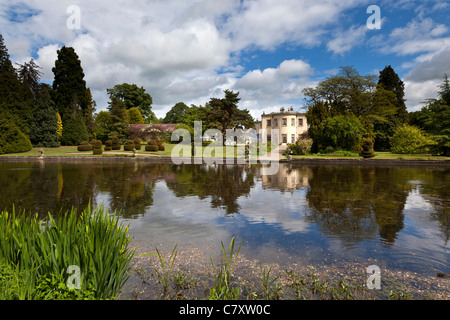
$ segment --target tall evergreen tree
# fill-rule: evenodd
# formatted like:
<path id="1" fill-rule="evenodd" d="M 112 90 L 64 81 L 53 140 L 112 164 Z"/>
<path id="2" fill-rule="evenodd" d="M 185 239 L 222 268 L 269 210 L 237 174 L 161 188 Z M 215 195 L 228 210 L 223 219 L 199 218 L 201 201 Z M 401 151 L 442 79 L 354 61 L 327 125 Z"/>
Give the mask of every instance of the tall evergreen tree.
<path id="1" fill-rule="evenodd" d="M 83 114 L 89 106 L 89 99 L 87 92 L 86 83 L 84 79 L 84 73 L 78 56 L 72 47 L 63 46 L 57 53 L 58 57 L 52 70 L 54 77 L 53 85 L 54 93 L 53 99 L 64 123 L 66 114 L 71 111 L 75 99 L 77 100 L 77 104 L 82 112 Z"/>
<path id="2" fill-rule="evenodd" d="M 30 90 L 33 94 L 35 99 L 37 99 L 41 88 L 40 87 L 39 81 L 43 73 L 38 69 L 42 69 L 34 62 L 33 58 L 29 61 L 22 64 L 18 64 L 19 66 L 17 71 L 18 79 L 24 84 L 29 87 Z"/>
<path id="3" fill-rule="evenodd" d="M 241 128 L 254 128 L 254 120 L 247 109 L 240 110 L 237 105 L 241 98 L 238 98 L 239 92 L 235 92 L 228 90 L 224 90 L 225 98 L 220 99 L 218 98 L 210 98 L 209 107 L 205 116 L 208 128 L 214 128 L 219 130 L 225 138 L 226 129 Z M 224 144 L 226 139 L 222 139 Z"/>
<path id="4" fill-rule="evenodd" d="M 123 138 L 125 135 L 128 129 L 129 122 L 127 110 L 124 103 L 116 97 L 112 97 L 109 103 L 108 109 L 110 113 L 111 119 L 111 132 L 116 132 L 119 138 Z"/>
<path id="5" fill-rule="evenodd" d="M 50 88 L 46 85 L 42 85 L 42 89 L 40 90 L 39 97 L 33 111 L 33 119 L 30 125 L 30 140 L 33 145 L 41 147 L 59 147 L 59 139 L 57 131 L 58 129 L 58 120 L 56 107 L 50 96 Z"/>
<path id="6" fill-rule="evenodd" d="M 32 94 L 27 85 L 22 84 L 19 80 L 16 71 L 13 66 L 7 49 L 1 34 L 0 35 L 0 108 L 11 115 L 12 119 L 23 133 L 28 134 L 29 130 L 28 125 L 33 113 L 31 110 L 34 103 L 34 99 Z"/>
<path id="7" fill-rule="evenodd" d="M 400 123 L 405 123 L 408 119 L 407 120 L 408 114 L 407 109 L 405 103 L 404 94 L 404 83 L 395 72 L 393 68 L 389 65 L 382 70 L 379 75 L 378 85 L 380 85 L 386 90 L 393 92 L 395 95 L 395 100 L 396 114 L 395 116 Z"/>

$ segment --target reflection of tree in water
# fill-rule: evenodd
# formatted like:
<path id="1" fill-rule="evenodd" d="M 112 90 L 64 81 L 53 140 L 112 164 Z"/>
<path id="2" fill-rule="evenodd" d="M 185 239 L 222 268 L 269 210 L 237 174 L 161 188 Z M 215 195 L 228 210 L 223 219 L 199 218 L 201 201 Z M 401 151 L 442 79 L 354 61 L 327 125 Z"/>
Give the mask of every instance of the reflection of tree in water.
<path id="1" fill-rule="evenodd" d="M 444 238 L 445 243 L 447 244 L 450 238 L 450 169 L 435 169 L 433 170 L 427 170 L 426 174 L 423 174 L 423 178 L 420 180 L 424 182 L 420 187 L 420 191 L 423 197 L 428 200 L 430 204 L 432 204 L 435 210 L 431 215 L 431 218 L 439 222 Z"/>
<path id="2" fill-rule="evenodd" d="M 248 195 L 251 189 L 254 185 L 254 175 L 252 171 L 246 171 L 244 166 L 230 165 L 204 166 L 196 165 L 191 165 L 187 166 L 173 166 L 177 181 L 167 182 L 168 188 L 172 190 L 177 197 L 192 196 L 196 196 L 202 199 L 209 197 L 211 198 L 211 206 L 214 208 L 224 208 L 227 214 L 239 213 L 240 208 L 237 202 L 238 198 L 242 196 Z"/>
<path id="3" fill-rule="evenodd" d="M 387 168 L 335 167 L 321 166 L 312 168 L 313 172 L 309 191 L 306 197 L 311 210 L 310 218 L 327 230 L 344 238 L 349 238 L 353 241 L 368 235 L 374 235 L 378 232 L 379 236 L 388 243 L 393 243 L 398 233 L 403 227 L 403 209 L 410 187 L 405 183 L 409 179 L 403 168 Z"/>

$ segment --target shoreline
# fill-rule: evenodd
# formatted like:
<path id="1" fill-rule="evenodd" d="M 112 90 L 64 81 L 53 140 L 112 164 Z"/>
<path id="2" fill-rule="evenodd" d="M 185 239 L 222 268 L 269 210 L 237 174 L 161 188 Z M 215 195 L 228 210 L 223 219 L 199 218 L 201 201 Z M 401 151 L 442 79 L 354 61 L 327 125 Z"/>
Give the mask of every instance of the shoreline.
<path id="1" fill-rule="evenodd" d="M 439 167 L 450 167 L 450 160 L 433 160 L 399 159 L 356 159 L 352 158 L 348 159 L 342 158 L 317 158 L 309 157 L 307 158 L 292 158 L 291 160 L 283 159 L 278 160 L 279 163 L 296 164 L 304 164 L 345 165 L 368 166 L 386 165 L 395 166 L 416 166 Z M 147 162 L 152 163 L 167 163 L 178 164 L 173 161 L 172 156 L 145 155 L 145 156 L 140 155 L 134 156 L 126 154 L 107 154 L 105 155 L 78 155 L 56 156 L 45 156 L 42 158 L 39 156 L 12 156 L 4 155 L 0 157 L 0 162 L 29 161 L 55 161 L 68 160 L 72 161 L 89 160 L 104 160 L 117 161 L 119 160 Z M 187 157 L 185 158 L 176 158 L 184 164 L 200 164 L 197 158 Z M 214 162 L 212 158 L 202 158 L 202 164 Z M 238 158 L 234 158 L 234 163 L 239 165 L 248 164 L 248 162 L 242 163 L 237 162 Z M 223 165 L 230 164 L 226 162 L 226 159 L 223 159 Z M 258 161 L 258 165 L 262 164 Z"/>

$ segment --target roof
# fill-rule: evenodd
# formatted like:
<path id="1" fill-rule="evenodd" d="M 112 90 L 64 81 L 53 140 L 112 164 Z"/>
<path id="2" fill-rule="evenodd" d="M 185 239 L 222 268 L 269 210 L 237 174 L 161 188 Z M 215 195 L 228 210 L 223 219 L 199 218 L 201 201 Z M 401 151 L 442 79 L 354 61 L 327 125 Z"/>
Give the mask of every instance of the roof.
<path id="1" fill-rule="evenodd" d="M 174 123 L 164 124 L 166 123 L 162 124 L 130 124 L 129 127 L 129 131 L 134 132 L 139 132 L 148 131 L 152 129 L 157 129 L 162 131 L 163 132 L 173 132 L 178 124 Z"/>

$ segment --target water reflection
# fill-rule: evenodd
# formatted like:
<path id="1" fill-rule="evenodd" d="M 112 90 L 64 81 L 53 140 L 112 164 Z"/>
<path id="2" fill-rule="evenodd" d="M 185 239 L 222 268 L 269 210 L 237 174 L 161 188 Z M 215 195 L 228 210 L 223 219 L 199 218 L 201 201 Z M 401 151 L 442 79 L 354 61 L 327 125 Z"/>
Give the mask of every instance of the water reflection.
<path id="1" fill-rule="evenodd" d="M 298 247 L 320 248 L 326 252 L 346 250 L 356 255 L 364 251 L 372 253 L 384 246 L 401 245 L 409 250 L 415 250 L 411 244 L 420 242 L 424 257 L 431 246 L 435 255 L 445 262 L 449 254 L 450 218 L 450 170 L 441 168 L 326 166 L 280 164 L 278 175 L 268 176 L 262 175 L 260 166 L 236 165 L 219 165 L 215 166 L 156 164 L 135 161 L 115 161 L 109 160 L 90 162 L 85 160 L 72 162 L 0 162 L 0 207 L 9 209 L 14 205 L 16 209 L 37 212 L 44 216 L 47 212 L 58 212 L 73 207 L 82 208 L 90 204 L 95 205 L 103 203 L 114 210 L 120 210 L 123 218 L 136 220 L 147 228 L 145 232 L 160 232 L 172 236 L 177 233 L 185 241 L 189 241 L 189 237 L 218 233 L 226 229 L 229 234 L 242 232 L 255 247 L 271 242 L 283 247 Z"/>

